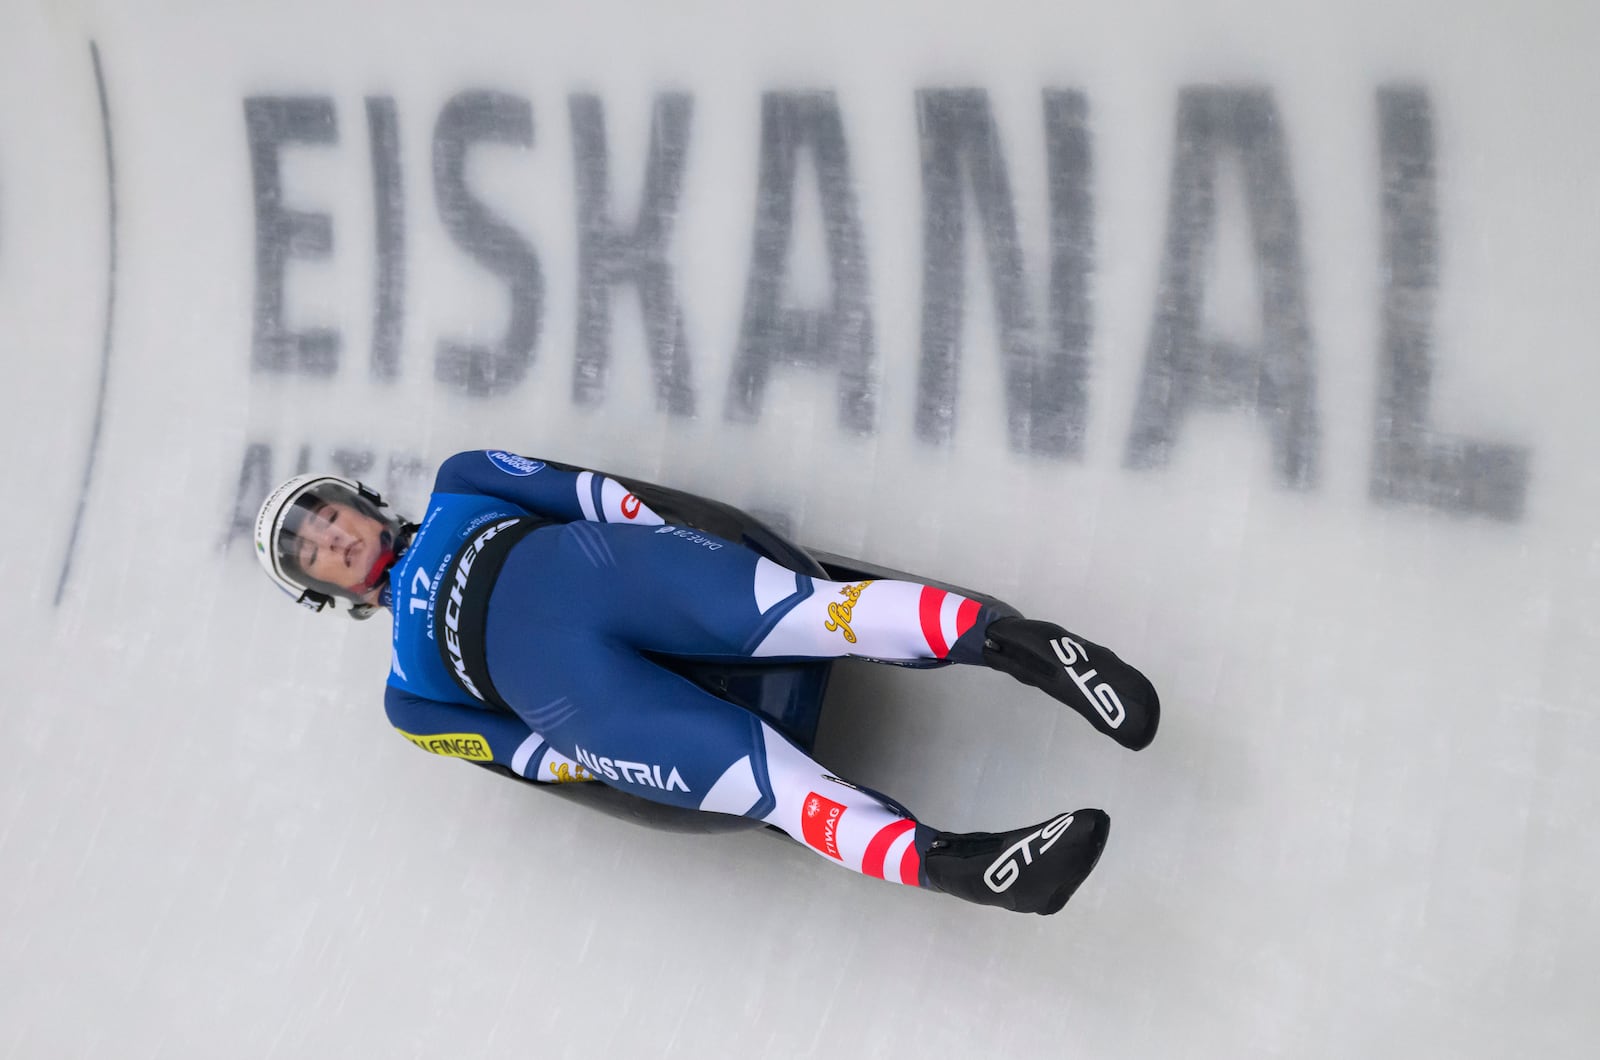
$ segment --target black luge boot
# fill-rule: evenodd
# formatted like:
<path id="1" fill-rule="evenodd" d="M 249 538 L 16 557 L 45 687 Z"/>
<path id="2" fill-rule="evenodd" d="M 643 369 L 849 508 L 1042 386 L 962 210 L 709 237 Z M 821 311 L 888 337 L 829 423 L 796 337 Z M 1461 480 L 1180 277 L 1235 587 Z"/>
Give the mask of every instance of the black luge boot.
<path id="1" fill-rule="evenodd" d="M 1018 617 L 1001 617 L 988 624 L 983 635 L 983 660 L 987 665 L 1045 692 L 1076 710 L 1100 731 L 1125 747 L 1139 751 L 1155 738 L 1160 716 L 1159 698 L 1150 680 L 1111 651 L 1075 635 L 1054 623 Z"/>
<path id="2" fill-rule="evenodd" d="M 1109 816 L 1099 809 L 1086 809 L 1055 817 L 1039 825 L 1001 833 L 936 834 L 924 859 L 924 875 L 932 888 L 968 901 L 1022 913 L 1053 914 L 1059 911 L 1093 869 L 1109 836 Z"/>

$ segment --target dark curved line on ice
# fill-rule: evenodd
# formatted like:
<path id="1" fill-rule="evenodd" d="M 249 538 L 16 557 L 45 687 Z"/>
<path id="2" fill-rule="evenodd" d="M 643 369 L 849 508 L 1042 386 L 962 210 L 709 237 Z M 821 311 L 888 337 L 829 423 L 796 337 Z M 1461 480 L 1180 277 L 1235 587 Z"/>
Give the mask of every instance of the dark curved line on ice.
<path id="1" fill-rule="evenodd" d="M 69 578 L 96 463 L 105 409 L 116 302 L 116 284 L 118 263 L 116 178 L 112 134 L 106 86 L 97 45 L 91 40 L 90 47 L 102 124 L 107 183 L 108 213 L 108 270 L 105 321 L 101 352 L 100 376 L 93 421 L 82 482 L 53 605 L 59 607 Z"/>

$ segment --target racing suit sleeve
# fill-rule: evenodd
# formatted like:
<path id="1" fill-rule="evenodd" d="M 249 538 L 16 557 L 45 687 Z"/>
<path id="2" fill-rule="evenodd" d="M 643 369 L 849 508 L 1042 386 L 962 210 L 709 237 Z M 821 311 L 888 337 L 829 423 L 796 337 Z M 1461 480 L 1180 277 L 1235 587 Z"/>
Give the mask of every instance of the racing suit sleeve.
<path id="1" fill-rule="evenodd" d="M 480 764 L 501 766 L 526 779 L 547 783 L 592 780 L 592 774 L 583 766 L 559 753 L 541 736 L 513 715 L 422 697 L 389 684 L 385 694 L 385 710 L 393 727 L 417 747 L 438 755 L 465 759 Z"/>
<path id="2" fill-rule="evenodd" d="M 622 484 L 598 472 L 566 466 L 496 450 L 475 450 L 455 454 L 440 466 L 433 492 L 488 495 L 508 501 L 534 513 L 568 522 L 584 521 L 660 525 L 664 520 Z"/>

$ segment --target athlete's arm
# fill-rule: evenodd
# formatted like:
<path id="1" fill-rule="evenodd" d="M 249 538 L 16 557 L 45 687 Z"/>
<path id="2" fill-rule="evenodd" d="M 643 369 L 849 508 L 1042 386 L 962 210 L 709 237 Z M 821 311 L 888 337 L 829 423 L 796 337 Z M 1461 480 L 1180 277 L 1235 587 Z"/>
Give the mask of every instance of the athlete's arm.
<path id="1" fill-rule="evenodd" d="M 571 468 L 496 450 L 476 450 L 455 454 L 441 465 L 434 487 L 434 492 L 487 495 L 509 501 L 532 512 L 568 521 L 587 521 L 660 525 L 664 521 L 624 486 L 603 474 L 578 468 Z"/>
<path id="2" fill-rule="evenodd" d="M 392 726 L 415 745 L 431 753 L 506 767 L 521 777 L 548 783 L 593 779 L 584 767 L 560 754 L 516 717 L 494 711 L 424 698 L 389 684 L 385 694 L 385 708 Z"/>

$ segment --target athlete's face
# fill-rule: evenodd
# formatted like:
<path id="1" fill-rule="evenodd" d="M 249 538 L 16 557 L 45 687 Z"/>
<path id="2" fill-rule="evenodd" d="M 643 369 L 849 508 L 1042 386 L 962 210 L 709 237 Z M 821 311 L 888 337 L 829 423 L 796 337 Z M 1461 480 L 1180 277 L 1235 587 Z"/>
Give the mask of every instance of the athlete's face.
<path id="1" fill-rule="evenodd" d="M 344 587 L 356 587 L 364 584 L 372 568 L 382 554 L 382 524 L 346 505 L 336 502 L 326 502 L 304 520 L 296 533 L 298 564 L 310 578 Z"/>

